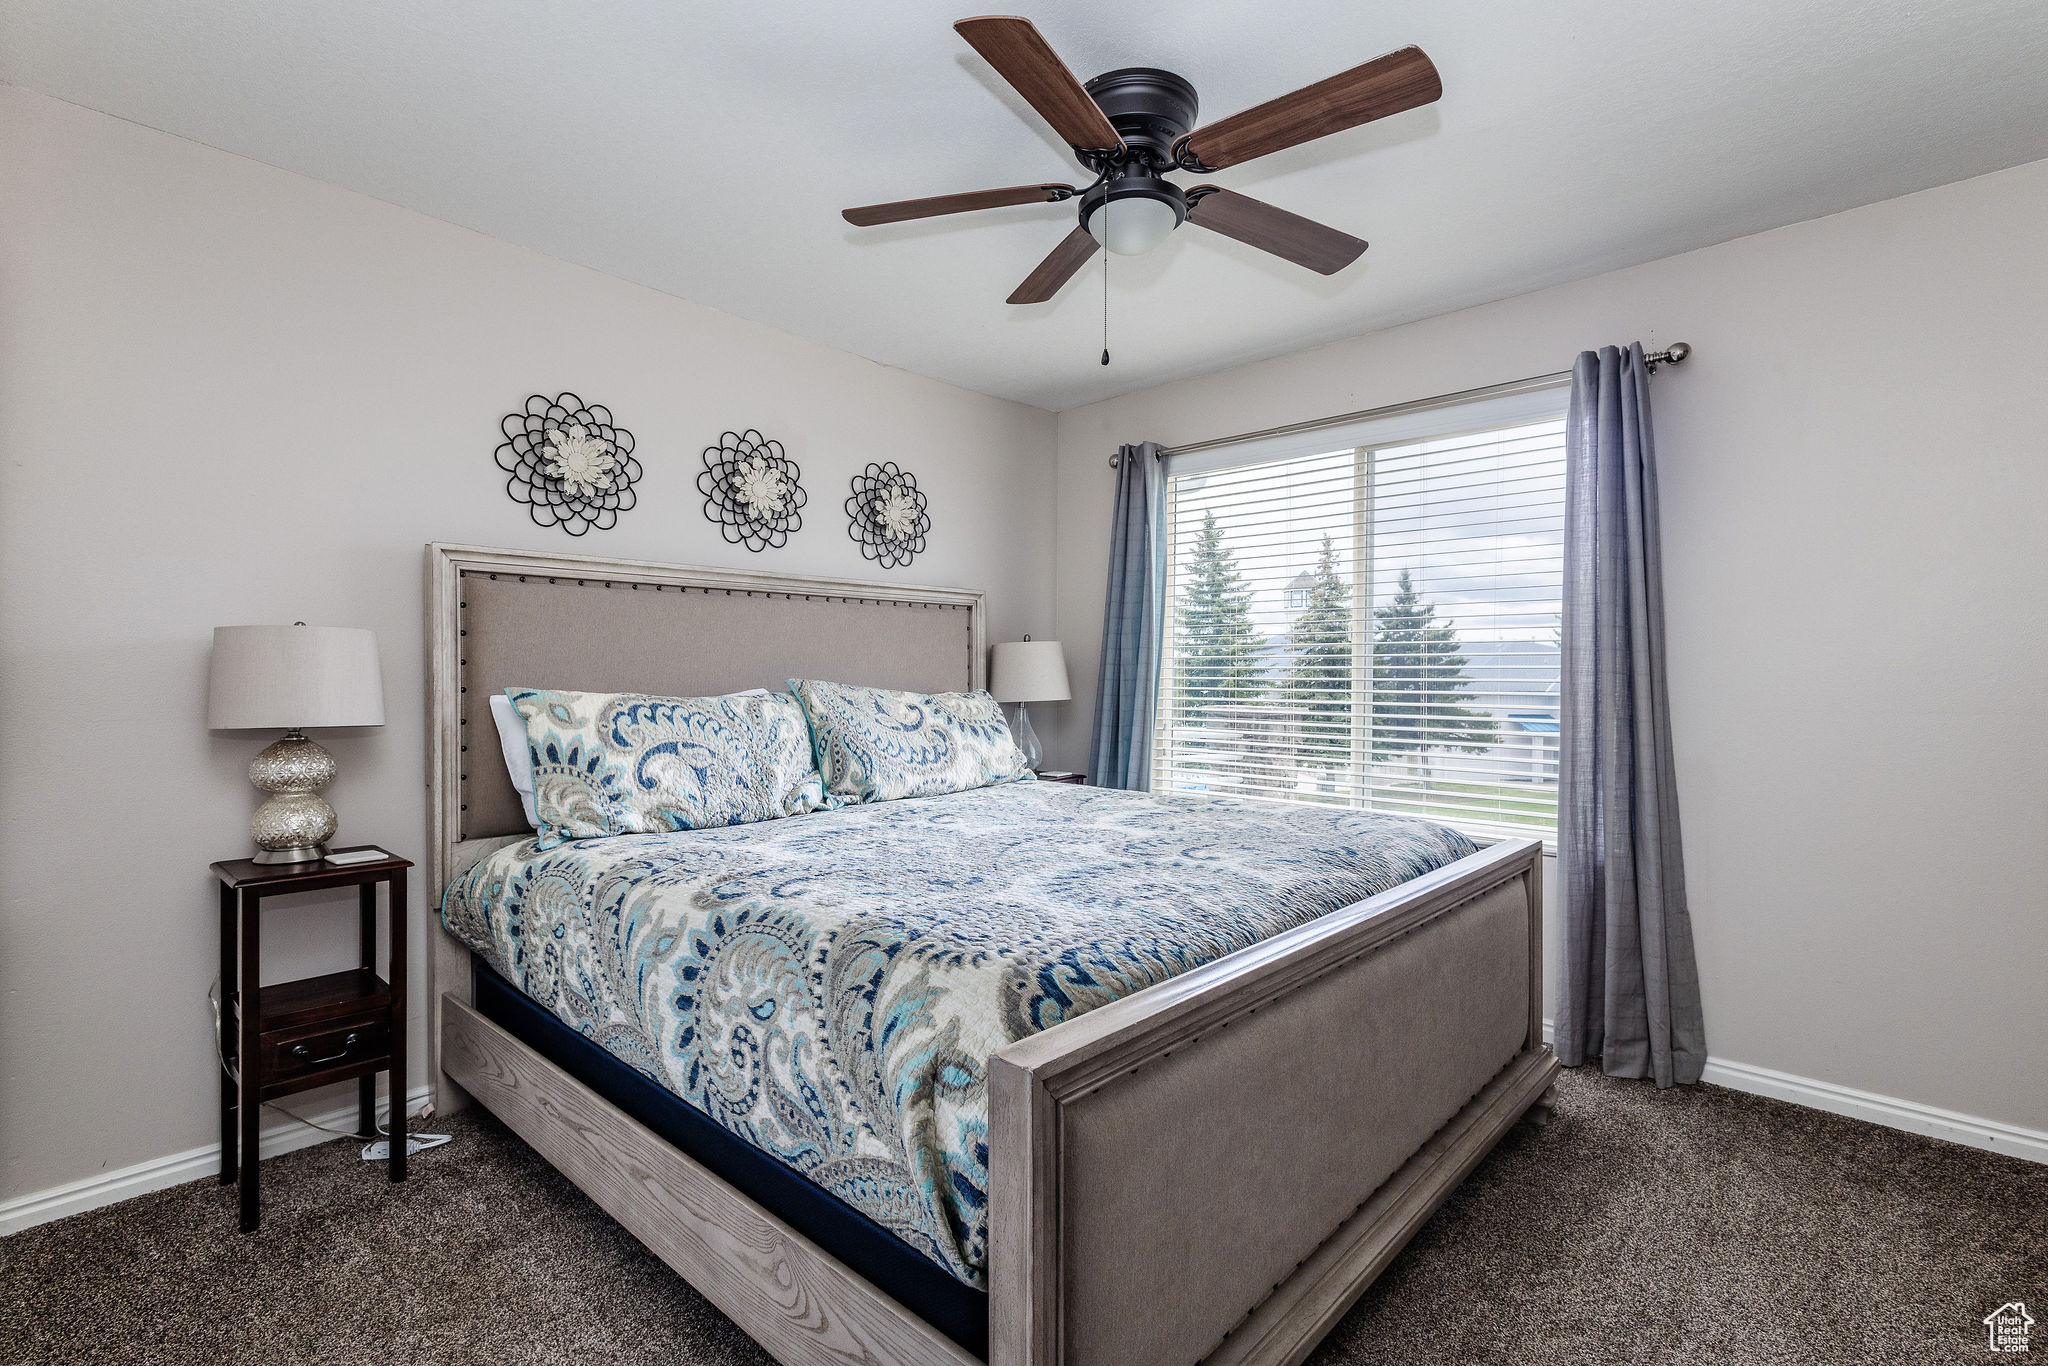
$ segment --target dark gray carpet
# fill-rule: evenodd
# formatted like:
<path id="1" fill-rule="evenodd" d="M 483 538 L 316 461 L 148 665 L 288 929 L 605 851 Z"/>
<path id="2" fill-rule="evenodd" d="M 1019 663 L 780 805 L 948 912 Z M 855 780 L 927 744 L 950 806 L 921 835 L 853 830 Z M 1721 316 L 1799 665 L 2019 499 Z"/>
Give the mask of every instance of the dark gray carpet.
<path id="1" fill-rule="evenodd" d="M 2009 1300 L 2024 1300 L 2048 1325 L 2048 1168 L 1709 1087 L 1658 1093 L 1647 1085 L 1567 1073 L 1552 1126 L 1517 1129 L 1445 1206 L 1311 1359 L 1312 1366 L 1470 1361 L 1556 1363 L 1676 1360 L 1739 1363 L 1984 1361 L 1983 1315 Z M 235 1233 L 232 1192 L 207 1182 L 188 1185 L 0 1239 L 0 1363 L 233 1363 L 509 1366 L 543 1363 L 751 1366 L 769 1360 L 718 1313 L 487 1115 L 449 1121 L 457 1142 L 416 1158 L 411 1182 L 392 1188 L 343 1141 L 266 1163 L 264 1227 L 247 1239 Z"/>

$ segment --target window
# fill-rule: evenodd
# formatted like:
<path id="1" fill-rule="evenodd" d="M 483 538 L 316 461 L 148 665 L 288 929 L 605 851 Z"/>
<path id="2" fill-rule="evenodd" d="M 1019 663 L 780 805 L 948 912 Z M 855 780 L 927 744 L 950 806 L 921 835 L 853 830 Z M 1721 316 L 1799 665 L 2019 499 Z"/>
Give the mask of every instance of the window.
<path id="1" fill-rule="evenodd" d="M 1428 408 L 1338 428 L 1168 458 L 1168 593 L 1153 770 L 1153 788 L 1334 805 L 1437 820 L 1476 835 L 1555 835 L 1557 805 L 1565 389 L 1551 385 L 1464 405 Z"/>

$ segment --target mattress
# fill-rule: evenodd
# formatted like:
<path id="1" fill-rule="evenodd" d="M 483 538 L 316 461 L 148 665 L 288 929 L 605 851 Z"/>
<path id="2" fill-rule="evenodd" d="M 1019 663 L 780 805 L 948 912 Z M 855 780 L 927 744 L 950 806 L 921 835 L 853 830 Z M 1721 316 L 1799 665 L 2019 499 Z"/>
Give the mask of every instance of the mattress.
<path id="1" fill-rule="evenodd" d="M 488 855 L 447 888 L 443 922 L 496 972 L 582 1037 L 684 1101 L 720 1128 L 818 1184 L 970 1287 L 987 1286 L 987 1059 L 1006 1044 L 1382 891 L 1476 851 L 1462 834 L 1424 822 L 1304 805 L 1148 794 L 1028 782 L 711 830 L 587 840 L 541 852 L 527 839 Z"/>
<path id="2" fill-rule="evenodd" d="M 473 959 L 473 990 L 476 1009 L 620 1110 L 692 1158 L 764 1210 L 801 1232 L 814 1244 L 977 1357 L 988 1358 L 989 1294 L 957 1279 L 901 1239 L 796 1170 L 732 1134 L 654 1080 L 626 1064 L 509 984 L 480 959 Z"/>

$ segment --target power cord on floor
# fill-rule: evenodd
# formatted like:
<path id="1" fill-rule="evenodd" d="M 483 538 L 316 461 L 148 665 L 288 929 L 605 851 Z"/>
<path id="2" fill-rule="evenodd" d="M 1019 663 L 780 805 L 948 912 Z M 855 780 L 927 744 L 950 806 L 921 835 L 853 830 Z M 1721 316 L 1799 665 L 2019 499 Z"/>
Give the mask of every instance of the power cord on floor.
<path id="1" fill-rule="evenodd" d="M 307 1117 L 276 1101 L 261 1102 L 300 1123 L 323 1133 L 365 1142 L 361 1157 L 367 1161 L 389 1160 L 393 1135 L 388 1128 L 377 1127 L 372 1135 L 336 1129 Z M 213 1039 L 218 1063 L 224 1073 L 228 1067 L 225 1058 L 221 979 L 217 975 L 208 989 L 208 998 L 214 1019 Z M 414 1132 L 404 1128 L 407 1156 L 452 1142 L 452 1135 Z M 406 1113 L 403 1097 L 393 1094 L 390 1109 L 404 1123 L 415 1117 Z M 415 1116 L 423 1121 L 432 1117 L 433 1107 L 430 1101 Z"/>

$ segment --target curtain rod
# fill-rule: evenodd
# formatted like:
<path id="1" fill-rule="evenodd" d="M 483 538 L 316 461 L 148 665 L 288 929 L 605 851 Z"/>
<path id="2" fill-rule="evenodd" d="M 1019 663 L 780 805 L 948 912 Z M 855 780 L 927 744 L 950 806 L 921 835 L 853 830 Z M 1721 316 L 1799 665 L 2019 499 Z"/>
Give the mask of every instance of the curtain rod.
<path id="1" fill-rule="evenodd" d="M 1269 428 L 1262 430 L 1161 449 L 1161 457 L 1192 453 L 1246 442 L 1307 432 L 1356 422 L 1427 410 L 1540 389 L 1570 379 L 1572 372 L 1567 370 L 1449 394 Z M 1654 372 L 1659 364 L 1681 365 L 1693 351 L 1689 344 L 1679 341 L 1667 349 L 1644 354 L 1649 371 Z M 1107 460 L 1111 468 L 1117 467 L 1120 456 L 1113 452 Z"/>

